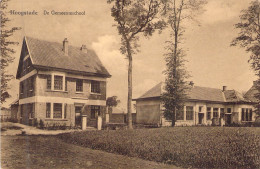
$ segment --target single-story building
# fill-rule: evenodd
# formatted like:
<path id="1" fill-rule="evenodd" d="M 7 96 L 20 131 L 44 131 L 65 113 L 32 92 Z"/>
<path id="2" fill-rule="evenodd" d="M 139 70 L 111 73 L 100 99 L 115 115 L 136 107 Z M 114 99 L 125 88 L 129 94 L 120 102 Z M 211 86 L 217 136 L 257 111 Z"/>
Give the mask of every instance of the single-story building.
<path id="1" fill-rule="evenodd" d="M 226 86 L 223 86 L 223 89 L 212 88 L 208 87 L 195 86 L 191 82 L 191 88 L 188 93 L 188 99 L 184 106 L 183 111 L 178 112 L 176 116 L 176 126 L 208 125 L 214 123 L 218 125 L 221 118 L 222 118 L 225 125 L 229 125 L 233 123 L 248 123 L 255 121 L 257 115 L 253 112 L 255 101 L 251 97 L 252 92 L 247 92 L 244 98 L 242 94 L 235 90 L 228 90 Z M 136 123 L 143 124 L 156 124 L 162 126 L 171 126 L 171 121 L 164 118 L 163 112 L 164 108 L 161 100 L 161 96 L 164 90 L 163 83 L 161 82 L 149 90 L 141 96 L 139 98 L 133 99 L 136 103 L 136 109 L 137 113 L 136 118 Z"/>

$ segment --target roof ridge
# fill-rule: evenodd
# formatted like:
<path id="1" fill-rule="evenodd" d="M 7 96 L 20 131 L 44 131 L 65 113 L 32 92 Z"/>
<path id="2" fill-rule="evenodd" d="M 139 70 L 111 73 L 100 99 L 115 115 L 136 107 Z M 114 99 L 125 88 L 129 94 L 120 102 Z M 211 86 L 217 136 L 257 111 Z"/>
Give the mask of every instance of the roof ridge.
<path id="1" fill-rule="evenodd" d="M 29 38 L 35 40 L 41 41 L 49 43 L 54 43 L 63 45 L 61 44 L 63 43 L 56 41 L 51 41 L 47 40 L 34 37 L 30 36 L 24 36 L 25 38 Z M 70 45 L 68 46 L 70 47 L 79 48 L 80 50 L 80 46 Z M 88 49 L 89 50 L 93 51 L 93 50 L 90 46 L 86 45 L 86 46 Z"/>

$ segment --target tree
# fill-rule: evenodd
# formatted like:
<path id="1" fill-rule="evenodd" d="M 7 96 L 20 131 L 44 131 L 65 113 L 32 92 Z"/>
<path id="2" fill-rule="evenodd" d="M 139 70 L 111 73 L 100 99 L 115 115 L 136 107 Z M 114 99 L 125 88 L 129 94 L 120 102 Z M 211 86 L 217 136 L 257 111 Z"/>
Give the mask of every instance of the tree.
<path id="1" fill-rule="evenodd" d="M 241 11 L 240 19 L 239 23 L 235 24 L 235 28 L 239 30 L 238 36 L 231 41 L 231 46 L 239 46 L 243 48 L 245 48 L 246 52 L 250 53 L 250 57 L 248 61 L 251 65 L 251 67 L 255 72 L 255 73 L 258 78 L 255 84 L 257 84 L 255 86 L 258 92 L 255 96 L 257 100 L 258 100 L 256 106 L 255 104 L 256 112 L 259 116 L 260 114 L 260 3 L 258 0 L 254 0 L 256 1 L 251 2 L 250 6 L 246 9 Z"/>
<path id="2" fill-rule="evenodd" d="M 186 71 L 185 64 L 185 51 L 180 44 L 183 42 L 183 35 L 185 30 L 184 25 L 185 20 L 195 20 L 194 17 L 202 11 L 200 7 L 206 3 L 204 0 L 169 0 L 164 2 L 165 8 L 165 15 L 168 19 L 168 23 L 171 32 L 170 41 L 166 41 L 167 46 L 166 47 L 168 53 L 165 54 L 166 66 L 167 67 L 164 73 L 165 73 L 166 77 L 165 82 L 165 91 L 162 95 L 162 100 L 164 107 L 164 114 L 165 118 L 172 121 L 172 126 L 175 126 L 176 116 L 183 111 L 183 107 L 185 102 L 188 97 L 187 94 L 189 87 L 187 80 L 189 76 L 188 72 Z"/>
<path id="3" fill-rule="evenodd" d="M 121 101 L 117 99 L 117 96 L 110 96 L 112 97 L 108 97 L 106 101 L 106 105 L 109 107 L 116 107 L 120 102 Z"/>
<path id="4" fill-rule="evenodd" d="M 156 0 L 108 0 L 108 3 L 113 3 L 113 7 L 111 9 L 111 16 L 113 17 L 117 24 L 116 24 L 119 35 L 121 35 L 121 46 L 120 50 L 123 55 L 125 55 L 128 60 L 128 98 L 127 102 L 128 124 L 128 128 L 132 130 L 132 110 L 131 106 L 132 98 L 132 69 L 133 55 L 139 52 L 139 45 L 138 43 L 140 34 L 143 33 L 144 36 L 147 37 L 151 36 L 156 30 L 161 30 L 165 27 L 165 22 L 156 17 L 159 13 L 160 1 Z"/>
<path id="5" fill-rule="evenodd" d="M 10 95 L 7 90 L 9 89 L 8 84 L 8 83 L 13 77 L 13 75 L 8 74 L 6 70 L 6 69 L 9 65 L 9 64 L 13 62 L 14 58 L 14 57 L 11 55 L 15 53 L 14 49 L 12 49 L 12 45 L 16 45 L 19 43 L 17 42 L 16 42 L 8 40 L 13 34 L 15 31 L 21 29 L 17 27 L 8 28 L 7 24 L 10 21 L 6 15 L 6 11 L 8 4 L 6 3 L 10 0 L 2 0 L 0 5 L 1 13 L 1 66 L 0 64 L 1 70 L 1 103 L 3 103 L 7 100 L 6 99 L 10 97 Z"/>

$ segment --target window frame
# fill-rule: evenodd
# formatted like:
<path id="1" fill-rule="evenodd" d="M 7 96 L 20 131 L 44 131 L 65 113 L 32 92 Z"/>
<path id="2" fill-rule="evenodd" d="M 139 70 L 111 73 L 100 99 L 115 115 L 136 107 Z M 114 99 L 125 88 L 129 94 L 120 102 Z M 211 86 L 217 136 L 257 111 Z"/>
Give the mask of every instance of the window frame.
<path id="1" fill-rule="evenodd" d="M 51 103 L 47 102 L 46 105 L 46 112 L 45 117 L 49 119 L 51 118 Z"/>
<path id="2" fill-rule="evenodd" d="M 225 114 L 232 114 L 232 109 L 231 108 L 227 108 L 227 113 Z M 229 111 L 230 109 L 230 113 Z"/>
<path id="3" fill-rule="evenodd" d="M 193 106 L 186 106 L 186 120 L 194 120 L 194 107 Z M 188 117 L 190 117 L 190 115 L 191 115 L 192 118 L 189 119 Z M 189 113 L 192 113 L 189 115 Z M 191 109 L 190 108 L 191 108 Z M 189 109 L 190 109 L 190 110 Z"/>
<path id="4" fill-rule="evenodd" d="M 211 120 L 212 119 L 211 114 L 211 107 L 207 107 L 206 110 L 207 108 L 207 120 Z"/>
<path id="5" fill-rule="evenodd" d="M 54 75 L 54 80 L 53 85 L 54 90 L 59 91 L 63 91 L 64 90 L 63 86 L 64 76 L 58 75 Z M 59 79 L 55 79 L 56 78 L 61 78 Z"/>
<path id="6" fill-rule="evenodd" d="M 184 109 L 183 108 L 179 110 L 177 110 L 176 119 L 176 120 L 180 120 L 183 121 L 184 119 Z"/>
<path id="7" fill-rule="evenodd" d="M 241 108 L 241 121 L 244 122 L 252 122 L 253 118 L 251 117 L 253 117 L 253 113 L 252 108 Z"/>
<path id="8" fill-rule="evenodd" d="M 62 119 L 63 115 L 62 116 L 63 113 L 62 108 L 63 104 L 61 103 L 53 103 L 53 119 Z M 61 115 L 60 116 L 56 116 L 55 112 L 57 112 L 57 110 L 55 110 L 55 105 L 58 106 L 56 105 L 60 105 L 60 108 L 59 106 L 61 113 Z M 58 107 L 56 107 L 56 108 L 57 108 Z M 59 110 L 58 109 L 58 111 L 59 111 Z"/>
<path id="9" fill-rule="evenodd" d="M 83 79 L 76 79 L 76 92 L 78 92 L 82 93 L 83 91 Z"/>
<path id="10" fill-rule="evenodd" d="M 213 108 L 213 118 L 219 118 L 219 108 Z M 214 115 L 218 114 L 217 115 L 217 116 Z M 215 111 L 216 110 L 218 111 Z"/>
<path id="11" fill-rule="evenodd" d="M 92 80 L 91 83 L 91 93 L 100 94 L 101 94 L 101 85 L 100 81 L 98 81 Z"/>
<path id="12" fill-rule="evenodd" d="M 52 89 L 52 75 L 47 75 L 46 82 L 46 88 L 50 90 Z"/>

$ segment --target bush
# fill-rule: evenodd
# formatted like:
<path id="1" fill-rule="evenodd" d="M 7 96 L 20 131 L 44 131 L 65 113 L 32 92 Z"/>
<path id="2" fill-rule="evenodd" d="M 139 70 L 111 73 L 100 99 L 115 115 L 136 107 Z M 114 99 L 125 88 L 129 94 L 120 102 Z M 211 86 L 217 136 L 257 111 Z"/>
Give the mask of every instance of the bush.
<path id="1" fill-rule="evenodd" d="M 44 129 L 44 123 L 42 119 L 40 119 L 39 125 L 40 129 Z"/>
<path id="2" fill-rule="evenodd" d="M 67 128 L 66 123 L 63 123 L 63 124 L 56 122 L 58 123 L 54 123 L 51 125 L 46 125 L 46 129 L 49 130 L 66 130 Z"/>
<path id="3" fill-rule="evenodd" d="M 34 118 L 33 121 L 33 125 L 34 127 L 38 127 L 38 122 L 37 118 Z"/>
<path id="4" fill-rule="evenodd" d="M 82 146 L 130 156 L 142 158 L 148 160 L 172 164 L 186 168 L 260 168 L 260 128 L 249 128 L 245 127 L 241 128 L 228 127 L 176 127 L 170 128 L 146 129 L 130 130 L 86 131 L 62 134 L 58 136 L 66 142 L 76 144 Z"/>
<path id="5" fill-rule="evenodd" d="M 260 115 L 259 118 L 258 116 L 253 124 L 254 127 L 260 127 Z"/>

